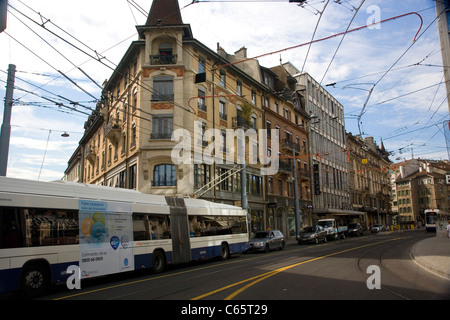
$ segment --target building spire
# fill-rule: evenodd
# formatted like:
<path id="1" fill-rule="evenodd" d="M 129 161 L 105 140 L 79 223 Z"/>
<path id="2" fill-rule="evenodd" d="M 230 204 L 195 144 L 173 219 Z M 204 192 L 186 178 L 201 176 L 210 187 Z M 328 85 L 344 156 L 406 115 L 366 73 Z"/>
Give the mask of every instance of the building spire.
<path id="1" fill-rule="evenodd" d="M 153 0 L 151 8 L 147 19 L 146 26 L 158 26 L 162 25 L 166 26 L 181 25 L 183 24 L 179 5 L 178 0 Z"/>

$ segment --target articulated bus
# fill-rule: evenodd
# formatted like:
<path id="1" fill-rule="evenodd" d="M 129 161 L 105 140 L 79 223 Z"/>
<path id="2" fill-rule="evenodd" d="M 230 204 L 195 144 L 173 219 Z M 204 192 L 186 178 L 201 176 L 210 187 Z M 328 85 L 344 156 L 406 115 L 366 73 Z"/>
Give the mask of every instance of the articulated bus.
<path id="1" fill-rule="evenodd" d="M 439 209 L 426 209 L 425 211 L 424 209 L 425 221 L 425 225 L 426 231 L 432 232 L 436 232 L 436 220 L 441 219 L 448 219 L 450 218 L 450 214 L 446 213 L 446 212 Z"/>
<path id="2" fill-rule="evenodd" d="M 247 211 L 238 207 L 196 199 L 145 194 L 131 190 L 68 182 L 44 182 L 0 177 L 0 292 L 20 290 L 28 296 L 41 295 L 50 284 L 65 283 L 72 274 L 67 272 L 69 266 L 78 266 L 82 279 L 152 267 L 155 272 L 162 272 L 167 264 L 175 264 L 216 257 L 226 260 L 233 253 L 244 252 L 248 247 Z"/>

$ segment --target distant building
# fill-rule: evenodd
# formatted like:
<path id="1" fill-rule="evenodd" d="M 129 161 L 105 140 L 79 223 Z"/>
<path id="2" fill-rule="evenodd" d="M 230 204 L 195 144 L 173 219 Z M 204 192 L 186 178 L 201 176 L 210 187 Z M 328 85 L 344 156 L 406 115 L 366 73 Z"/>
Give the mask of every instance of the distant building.
<path id="1" fill-rule="evenodd" d="M 316 81 L 307 73 L 299 73 L 294 76 L 297 81 L 297 90 L 302 92 L 304 96 L 305 110 L 310 117 L 309 130 L 309 142 L 310 168 L 312 175 L 313 217 L 316 221 L 321 216 L 329 214 L 351 215 L 357 215 L 359 212 L 354 212 L 350 200 L 350 196 L 348 184 L 348 163 L 345 130 L 343 106 Z"/>
<path id="2" fill-rule="evenodd" d="M 450 186 L 446 180 L 446 176 L 450 174 L 450 164 L 446 161 L 415 159 L 402 162 L 391 165 L 393 170 L 391 179 L 395 185 L 391 187 L 394 193 L 394 198 L 393 207 L 397 215 L 397 222 L 400 224 L 414 224 L 417 226 L 422 226 L 424 222 L 424 209 L 439 209 L 450 213 Z"/>
<path id="3" fill-rule="evenodd" d="M 389 153 L 385 150 L 384 145 L 378 146 L 372 137 L 361 138 L 361 136 L 347 133 L 347 143 L 349 163 L 349 181 L 350 199 L 354 211 L 364 212 L 366 225 L 367 226 L 375 224 L 391 225 L 393 216 L 390 203 L 391 193 L 389 175 L 390 166 Z"/>

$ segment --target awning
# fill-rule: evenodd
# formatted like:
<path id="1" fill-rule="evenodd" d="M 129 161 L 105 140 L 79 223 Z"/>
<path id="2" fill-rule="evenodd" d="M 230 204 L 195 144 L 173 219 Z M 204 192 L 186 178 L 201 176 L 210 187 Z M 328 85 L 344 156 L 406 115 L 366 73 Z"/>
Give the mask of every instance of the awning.
<path id="1" fill-rule="evenodd" d="M 345 216 L 350 215 L 359 216 L 363 216 L 367 213 L 365 212 L 348 210 L 334 209 L 324 209 L 320 208 L 318 209 L 313 209 L 313 213 L 315 214 L 322 215 L 330 214 L 328 215 L 336 215 Z"/>

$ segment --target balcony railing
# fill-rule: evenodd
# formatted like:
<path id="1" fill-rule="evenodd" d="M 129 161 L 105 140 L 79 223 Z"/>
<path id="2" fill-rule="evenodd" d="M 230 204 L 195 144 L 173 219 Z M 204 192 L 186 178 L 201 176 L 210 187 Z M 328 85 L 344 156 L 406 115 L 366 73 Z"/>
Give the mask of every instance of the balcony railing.
<path id="1" fill-rule="evenodd" d="M 244 118 L 239 116 L 232 118 L 232 128 L 234 129 L 238 128 L 242 128 L 247 129 L 252 127 L 251 124 L 251 122 Z"/>
<path id="2" fill-rule="evenodd" d="M 161 139 L 169 139 L 169 140 L 171 139 L 171 135 L 173 134 L 169 133 L 151 133 L 151 138 L 152 140 Z"/>
<path id="3" fill-rule="evenodd" d="M 296 152 L 300 152 L 300 145 L 297 143 L 289 139 L 283 139 L 282 142 L 282 148 L 288 149 L 290 150 L 295 149 Z"/>
<path id="4" fill-rule="evenodd" d="M 177 55 L 175 54 L 160 54 L 158 55 L 150 55 L 150 64 L 153 65 L 176 64 L 177 60 Z"/>
<path id="5" fill-rule="evenodd" d="M 113 140 L 117 140 L 120 135 L 120 130 L 121 132 L 119 121 L 116 119 L 110 119 L 106 125 L 105 126 L 105 135 L 108 139 Z"/>

